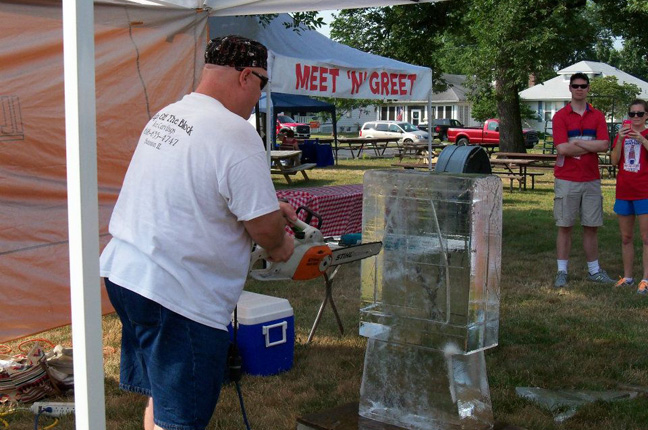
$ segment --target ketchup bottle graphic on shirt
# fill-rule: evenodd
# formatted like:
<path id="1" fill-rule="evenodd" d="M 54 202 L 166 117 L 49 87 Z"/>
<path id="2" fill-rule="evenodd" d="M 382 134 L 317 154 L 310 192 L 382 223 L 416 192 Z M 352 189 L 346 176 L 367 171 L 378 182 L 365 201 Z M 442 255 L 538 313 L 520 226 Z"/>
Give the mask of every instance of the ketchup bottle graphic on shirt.
<path id="1" fill-rule="evenodd" d="M 635 148 L 634 139 L 630 140 L 630 146 L 628 156 L 629 160 L 628 160 L 631 165 L 635 164 L 636 159 L 635 152 Z"/>

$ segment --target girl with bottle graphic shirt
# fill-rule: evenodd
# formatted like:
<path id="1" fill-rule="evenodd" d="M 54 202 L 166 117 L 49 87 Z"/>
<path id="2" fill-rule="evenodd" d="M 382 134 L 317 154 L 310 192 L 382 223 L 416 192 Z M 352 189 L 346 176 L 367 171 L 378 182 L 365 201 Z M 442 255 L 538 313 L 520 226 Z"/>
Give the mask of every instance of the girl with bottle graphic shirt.
<path id="1" fill-rule="evenodd" d="M 617 287 L 634 285 L 633 271 L 634 249 L 633 238 L 635 219 L 638 219 L 643 246 L 643 277 L 639 284 L 637 294 L 648 294 L 648 130 L 645 124 L 647 119 L 648 105 L 646 101 L 637 99 L 631 103 L 628 114 L 629 124 L 625 121 L 614 141 L 611 156 L 612 165 L 618 165 L 618 169 L 614 210 L 618 217 L 622 243 L 622 254 L 624 270 L 624 276 L 616 283 Z"/>

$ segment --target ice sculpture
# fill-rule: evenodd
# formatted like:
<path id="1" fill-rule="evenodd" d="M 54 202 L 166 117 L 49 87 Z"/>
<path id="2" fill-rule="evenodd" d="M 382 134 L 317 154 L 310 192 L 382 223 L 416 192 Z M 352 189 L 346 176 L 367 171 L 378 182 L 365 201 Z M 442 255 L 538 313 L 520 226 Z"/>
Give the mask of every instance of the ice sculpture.
<path id="1" fill-rule="evenodd" d="M 387 170 L 366 172 L 364 180 L 363 241 L 383 241 L 383 250 L 377 257 L 362 261 L 362 301 L 360 334 L 368 338 L 359 408 L 360 416 L 408 429 L 485 429 L 493 426 L 493 418 L 483 350 L 497 345 L 499 321 L 499 287 L 501 252 L 502 181 L 495 176 Z"/>

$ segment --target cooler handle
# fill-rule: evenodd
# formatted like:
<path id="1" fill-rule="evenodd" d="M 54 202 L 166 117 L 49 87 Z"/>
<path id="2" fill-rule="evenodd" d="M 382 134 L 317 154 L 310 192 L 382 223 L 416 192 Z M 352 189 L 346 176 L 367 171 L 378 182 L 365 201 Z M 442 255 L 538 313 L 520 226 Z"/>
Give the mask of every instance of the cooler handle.
<path id="1" fill-rule="evenodd" d="M 268 347 L 274 346 L 286 343 L 287 339 L 286 332 L 287 334 L 287 326 L 288 324 L 286 320 L 282 322 L 278 323 L 267 326 L 263 326 L 262 329 L 263 334 L 265 337 L 265 346 Z M 282 339 L 278 340 L 274 342 L 270 342 L 270 330 L 278 327 L 282 327 Z"/>

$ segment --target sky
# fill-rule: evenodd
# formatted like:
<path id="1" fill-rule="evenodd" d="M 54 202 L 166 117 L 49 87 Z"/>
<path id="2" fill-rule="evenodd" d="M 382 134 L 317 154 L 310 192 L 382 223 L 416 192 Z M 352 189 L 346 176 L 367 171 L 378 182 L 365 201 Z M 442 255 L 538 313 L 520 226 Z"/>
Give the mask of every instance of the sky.
<path id="1" fill-rule="evenodd" d="M 339 11 L 337 10 L 329 10 L 325 11 L 320 11 L 319 14 L 324 20 L 325 24 L 326 25 L 316 30 L 327 37 L 330 37 L 330 30 L 328 25 L 333 19 L 333 13 L 335 13 Z"/>

